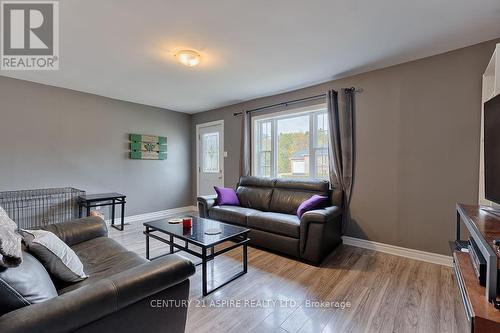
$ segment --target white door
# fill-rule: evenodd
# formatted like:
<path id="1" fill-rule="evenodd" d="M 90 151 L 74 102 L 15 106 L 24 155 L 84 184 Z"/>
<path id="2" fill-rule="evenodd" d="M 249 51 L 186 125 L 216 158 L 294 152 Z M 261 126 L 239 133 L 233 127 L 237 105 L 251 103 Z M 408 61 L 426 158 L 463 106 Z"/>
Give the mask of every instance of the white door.
<path id="1" fill-rule="evenodd" d="M 205 124 L 197 125 L 197 151 L 198 191 L 198 195 L 209 195 L 215 193 L 214 186 L 224 186 L 223 156 L 224 152 L 223 127 L 223 122 L 221 121 L 214 122 Z"/>

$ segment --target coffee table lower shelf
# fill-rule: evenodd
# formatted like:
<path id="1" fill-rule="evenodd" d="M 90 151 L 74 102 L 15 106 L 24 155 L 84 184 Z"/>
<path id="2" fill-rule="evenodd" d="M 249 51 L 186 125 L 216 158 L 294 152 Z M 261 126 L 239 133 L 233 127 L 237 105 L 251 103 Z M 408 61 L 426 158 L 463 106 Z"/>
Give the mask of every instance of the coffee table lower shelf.
<path id="1" fill-rule="evenodd" d="M 146 230 L 143 232 L 146 237 L 146 258 L 149 260 L 153 260 L 174 253 L 183 251 L 201 259 L 200 263 L 196 264 L 196 266 L 202 265 L 202 293 L 204 297 L 212 293 L 243 275 L 247 273 L 248 269 L 248 253 L 247 244 L 250 240 L 245 233 L 215 244 L 203 245 L 172 235 L 165 234 L 168 238 L 168 239 L 153 233 L 161 233 L 161 231 L 153 229 L 146 225 Z M 243 256 L 242 260 L 243 270 L 235 274 L 230 277 L 222 283 L 208 291 L 207 282 L 207 263 L 213 260 L 218 256 L 239 247 L 243 247 Z M 170 249 L 169 253 L 150 258 L 150 238 L 154 239 L 169 245 Z M 215 251 L 215 245 L 218 245 L 227 241 L 235 243 L 218 251 Z M 200 253 L 189 248 L 189 244 L 192 244 L 201 248 L 201 253 Z M 182 245 L 175 243 L 175 238 L 181 241 L 185 244 Z"/>

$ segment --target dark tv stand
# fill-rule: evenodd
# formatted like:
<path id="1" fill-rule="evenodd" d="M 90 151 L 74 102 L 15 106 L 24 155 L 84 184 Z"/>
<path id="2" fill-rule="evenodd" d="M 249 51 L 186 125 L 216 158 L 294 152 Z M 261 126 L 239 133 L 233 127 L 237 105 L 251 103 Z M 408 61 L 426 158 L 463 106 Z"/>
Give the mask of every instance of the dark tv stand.
<path id="1" fill-rule="evenodd" d="M 500 310 L 496 309 L 493 302 L 497 300 L 497 281 L 498 267 L 500 267 L 500 253 L 492 242 L 495 239 L 500 235 L 500 217 L 490 212 L 487 207 L 472 205 L 456 204 L 457 217 L 456 226 L 456 240 L 460 244 L 464 242 L 460 237 L 460 228 L 462 223 L 467 229 L 471 238 L 473 238 L 487 263 L 486 282 L 486 287 L 481 286 L 474 270 L 470 255 L 455 248 L 453 251 L 453 266 L 457 284 L 459 288 L 467 319 L 469 323 L 469 332 L 500 332 Z"/>
<path id="2" fill-rule="evenodd" d="M 499 218 L 500 218 L 500 209 L 499 209 L 492 207 L 487 207 L 481 206 L 481 210 L 493 215 L 494 215 Z"/>

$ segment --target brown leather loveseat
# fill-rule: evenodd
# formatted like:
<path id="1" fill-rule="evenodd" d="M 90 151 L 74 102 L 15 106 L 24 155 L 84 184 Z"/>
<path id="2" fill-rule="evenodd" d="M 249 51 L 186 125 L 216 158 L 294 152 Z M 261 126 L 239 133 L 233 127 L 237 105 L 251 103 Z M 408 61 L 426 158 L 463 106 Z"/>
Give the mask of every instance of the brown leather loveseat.
<path id="1" fill-rule="evenodd" d="M 102 219 L 95 217 L 88 217 L 72 221 L 49 225 L 43 228 L 54 233 L 73 249 L 81 260 L 89 277 L 81 282 L 66 284 L 55 281 L 58 296 L 40 303 L 30 304 L 12 289 L 0 286 L 0 333 L 20 333 L 37 332 L 42 333 L 91 332 L 139 332 L 145 329 L 152 332 L 184 332 L 187 315 L 187 301 L 189 297 L 189 278 L 195 271 L 194 265 L 188 260 L 176 255 L 170 255 L 151 262 L 130 251 L 108 236 L 106 224 Z M 19 274 L 30 274 L 30 270 L 34 267 L 32 257 L 27 255 L 18 269 Z M 8 308 L 18 308 L 12 311 L 5 313 Z"/>
<path id="2" fill-rule="evenodd" d="M 249 234 L 251 244 L 299 258 L 304 261 L 318 265 L 334 249 L 341 243 L 342 192 L 338 190 L 330 190 L 329 182 L 320 180 L 307 180 L 273 179 L 248 176 L 241 178 L 236 191 L 241 206 L 219 206 L 216 202 L 216 196 L 204 196 L 198 198 L 198 205 L 200 216 L 209 218 L 223 222 L 247 227 L 252 230 Z M 331 206 L 307 212 L 299 219 L 296 213 L 300 204 L 315 194 L 326 196 L 330 198 Z"/>

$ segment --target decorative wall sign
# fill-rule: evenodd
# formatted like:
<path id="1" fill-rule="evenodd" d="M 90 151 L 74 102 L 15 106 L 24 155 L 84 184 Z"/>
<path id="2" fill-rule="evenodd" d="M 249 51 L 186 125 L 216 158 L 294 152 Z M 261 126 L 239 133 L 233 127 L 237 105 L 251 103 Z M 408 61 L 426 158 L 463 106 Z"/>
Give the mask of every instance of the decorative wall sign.
<path id="1" fill-rule="evenodd" d="M 130 159 L 135 159 L 165 160 L 167 157 L 167 138 L 163 137 L 150 135 L 130 134 Z"/>
<path id="2" fill-rule="evenodd" d="M 131 134 L 130 135 L 130 141 L 135 142 L 153 143 L 157 143 L 158 144 L 163 145 L 167 144 L 167 138 L 165 137 L 149 135 Z"/>

